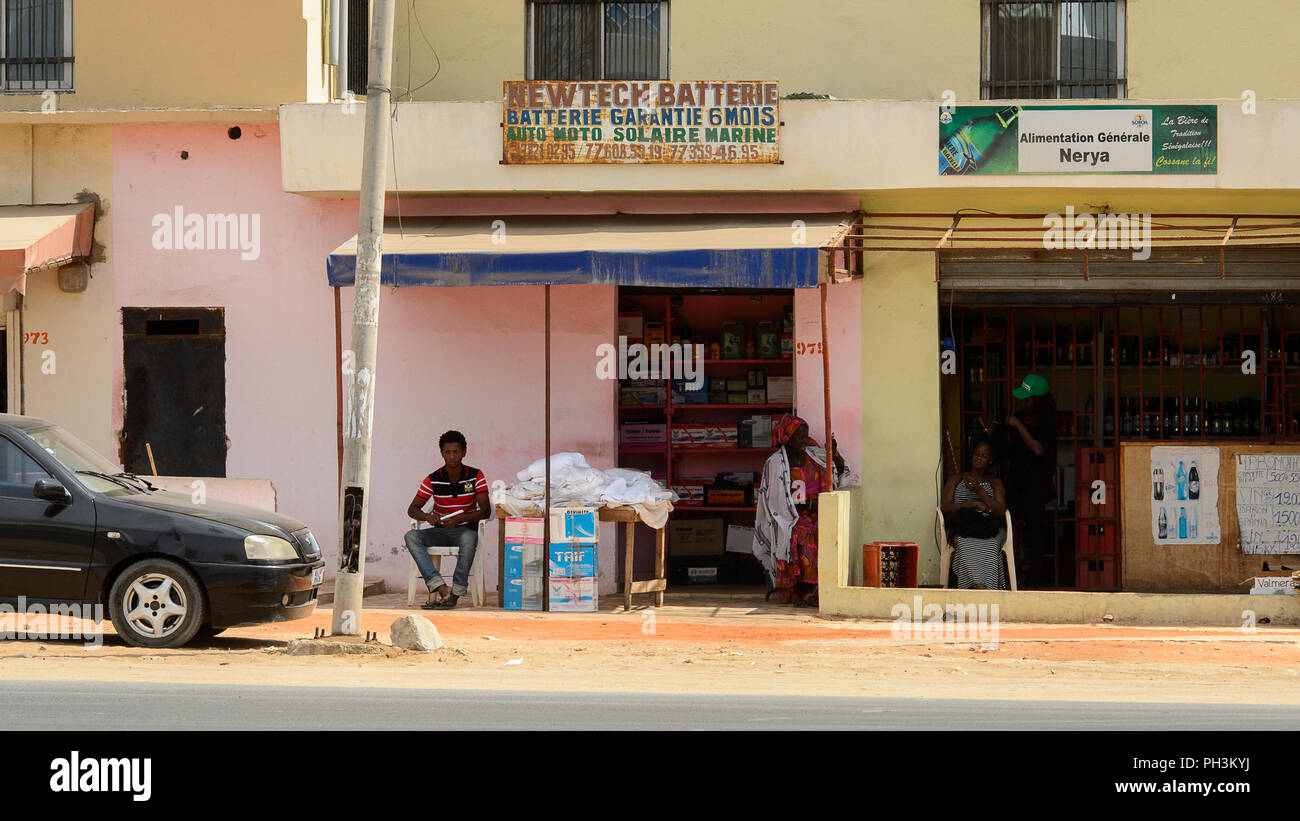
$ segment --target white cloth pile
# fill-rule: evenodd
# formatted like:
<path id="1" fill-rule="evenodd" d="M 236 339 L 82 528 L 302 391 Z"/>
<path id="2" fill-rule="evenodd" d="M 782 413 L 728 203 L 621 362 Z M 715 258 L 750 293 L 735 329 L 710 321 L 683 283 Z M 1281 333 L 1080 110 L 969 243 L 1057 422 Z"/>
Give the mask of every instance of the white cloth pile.
<path id="1" fill-rule="evenodd" d="M 604 471 L 590 467 L 582 453 L 565 452 L 551 455 L 551 505 L 563 504 L 572 501 L 594 506 L 601 505 L 609 507 L 630 506 L 636 509 L 641 520 L 652 527 L 663 528 L 678 496 L 644 472 L 622 468 L 612 468 Z M 519 482 L 509 487 L 501 479 L 492 484 L 491 501 L 514 516 L 540 516 L 544 498 L 546 459 L 539 459 L 517 473 Z"/>

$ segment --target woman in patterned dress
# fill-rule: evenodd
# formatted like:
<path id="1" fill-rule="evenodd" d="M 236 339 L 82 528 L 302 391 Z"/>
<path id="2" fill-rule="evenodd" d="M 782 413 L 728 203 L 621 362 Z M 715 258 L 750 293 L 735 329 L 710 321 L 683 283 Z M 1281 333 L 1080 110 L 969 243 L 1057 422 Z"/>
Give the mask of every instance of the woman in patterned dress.
<path id="1" fill-rule="evenodd" d="M 979 439 L 971 449 L 971 467 L 968 472 L 950 477 L 943 488 L 941 509 L 946 519 L 964 509 L 973 509 L 995 517 L 1000 522 L 1005 522 L 1006 509 L 1005 490 L 1000 479 L 987 475 L 993 456 L 992 446 L 987 439 Z M 1006 537 L 1005 524 L 1002 524 L 995 535 L 982 538 L 948 531 L 948 539 L 954 548 L 953 568 L 957 576 L 957 588 L 1008 590 L 1002 550 Z"/>
<path id="2" fill-rule="evenodd" d="M 817 496 L 824 488 L 825 453 L 808 435 L 808 423 L 796 416 L 787 413 L 774 428 L 773 439 L 778 448 L 765 462 L 756 513 L 755 554 L 763 564 L 775 591 L 780 593 L 780 601 L 798 606 L 817 606 L 818 561 L 817 552 Z M 832 442 L 832 457 L 835 467 L 832 481 L 838 486 L 847 475 L 847 466 Z"/>

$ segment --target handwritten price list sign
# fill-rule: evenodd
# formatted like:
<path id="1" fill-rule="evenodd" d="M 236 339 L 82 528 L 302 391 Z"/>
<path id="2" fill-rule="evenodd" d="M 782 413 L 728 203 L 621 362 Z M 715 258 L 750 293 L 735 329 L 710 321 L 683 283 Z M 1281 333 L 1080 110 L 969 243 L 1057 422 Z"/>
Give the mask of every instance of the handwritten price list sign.
<path id="1" fill-rule="evenodd" d="M 1247 554 L 1300 554 L 1300 454 L 1239 454 L 1237 458 L 1236 490 L 1237 494 L 1237 511 L 1242 553 Z"/>

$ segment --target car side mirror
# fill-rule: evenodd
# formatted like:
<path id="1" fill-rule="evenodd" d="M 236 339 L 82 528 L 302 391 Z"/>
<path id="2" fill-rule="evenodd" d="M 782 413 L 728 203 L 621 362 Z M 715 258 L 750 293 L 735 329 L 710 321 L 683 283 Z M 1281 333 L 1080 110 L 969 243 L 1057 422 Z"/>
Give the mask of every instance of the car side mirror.
<path id="1" fill-rule="evenodd" d="M 56 481 L 41 478 L 34 483 L 34 496 L 39 499 L 59 504 L 69 504 L 72 500 L 71 495 L 67 489 Z"/>

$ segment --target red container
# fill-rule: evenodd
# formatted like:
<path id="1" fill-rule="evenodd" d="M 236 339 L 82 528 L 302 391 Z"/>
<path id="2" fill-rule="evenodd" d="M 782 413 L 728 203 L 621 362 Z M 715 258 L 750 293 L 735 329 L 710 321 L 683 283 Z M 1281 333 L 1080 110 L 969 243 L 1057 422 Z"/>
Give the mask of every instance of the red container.
<path id="1" fill-rule="evenodd" d="M 1076 516 L 1081 518 L 1090 516 L 1099 517 L 1104 516 L 1111 510 L 1117 510 L 1118 502 L 1118 455 L 1111 449 L 1079 448 L 1076 450 L 1075 471 L 1075 504 Z M 1097 505 L 1092 502 L 1093 484 L 1098 479 L 1105 483 L 1105 505 Z"/>
<path id="2" fill-rule="evenodd" d="M 914 588 L 918 586 L 918 567 L 919 547 L 916 543 L 906 542 L 876 542 L 863 544 L 863 587 L 901 587 Z"/>
<path id="3" fill-rule="evenodd" d="M 1077 586 L 1083 590 L 1115 590 L 1119 589 L 1118 572 L 1118 557 L 1084 558 L 1080 557 L 1078 563 Z"/>
<path id="4" fill-rule="evenodd" d="M 1109 520 L 1084 520 L 1076 521 L 1076 531 L 1075 552 L 1077 557 L 1081 559 L 1091 557 L 1114 558 L 1118 555 L 1118 524 Z"/>

